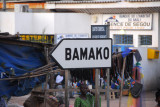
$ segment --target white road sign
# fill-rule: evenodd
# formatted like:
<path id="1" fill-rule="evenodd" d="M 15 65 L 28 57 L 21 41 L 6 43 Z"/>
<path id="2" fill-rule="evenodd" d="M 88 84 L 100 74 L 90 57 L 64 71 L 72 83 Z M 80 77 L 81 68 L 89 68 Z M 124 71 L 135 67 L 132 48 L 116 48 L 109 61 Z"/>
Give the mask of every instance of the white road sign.
<path id="1" fill-rule="evenodd" d="M 52 56 L 56 62 L 60 65 L 62 69 L 66 69 L 83 68 L 107 68 L 111 67 L 111 63 L 112 47 L 112 39 L 64 39 L 59 42 L 59 43 L 53 50 L 51 53 Z"/>

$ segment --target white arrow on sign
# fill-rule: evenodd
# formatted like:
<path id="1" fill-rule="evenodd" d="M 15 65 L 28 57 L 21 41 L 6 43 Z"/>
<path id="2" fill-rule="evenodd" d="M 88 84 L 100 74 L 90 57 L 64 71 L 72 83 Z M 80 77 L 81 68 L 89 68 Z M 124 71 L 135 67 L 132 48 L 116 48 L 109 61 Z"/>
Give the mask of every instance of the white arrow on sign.
<path id="1" fill-rule="evenodd" d="M 60 65 L 62 69 L 66 69 L 83 68 L 108 68 L 112 66 L 111 62 L 112 48 L 112 39 L 63 39 L 53 50 L 51 54 L 55 61 Z"/>

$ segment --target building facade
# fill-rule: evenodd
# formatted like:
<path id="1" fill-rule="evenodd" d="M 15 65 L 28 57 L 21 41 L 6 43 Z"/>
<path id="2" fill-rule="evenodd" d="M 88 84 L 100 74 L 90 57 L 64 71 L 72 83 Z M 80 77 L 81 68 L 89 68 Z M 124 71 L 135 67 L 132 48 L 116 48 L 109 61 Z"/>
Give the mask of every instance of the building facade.
<path id="1" fill-rule="evenodd" d="M 9 12 L 0 12 L 0 29 L 2 32 L 7 31 L 14 35 L 18 32 L 21 34 L 42 34 L 67 35 L 88 35 L 88 37 L 91 37 L 91 25 L 105 25 L 108 21 L 110 24 L 110 36 L 113 40 L 114 51 L 117 50 L 122 51 L 128 48 L 134 48 L 139 50 L 142 56 L 143 61 L 142 59 L 141 63 L 142 69 L 144 76 L 144 90 L 152 90 L 160 88 L 159 82 L 160 78 L 160 71 L 159 73 L 160 65 L 160 59 L 153 59 L 151 60 L 147 59 L 147 49 L 150 48 L 160 50 L 160 4 L 159 0 L 112 0 L 98 1 L 50 1 L 44 2 L 43 8 L 35 8 L 30 6 L 32 5 L 28 3 L 30 9 L 35 11 L 21 12 L 14 12 L 14 7 L 10 8 Z M 43 10 L 39 14 L 39 10 Z"/>

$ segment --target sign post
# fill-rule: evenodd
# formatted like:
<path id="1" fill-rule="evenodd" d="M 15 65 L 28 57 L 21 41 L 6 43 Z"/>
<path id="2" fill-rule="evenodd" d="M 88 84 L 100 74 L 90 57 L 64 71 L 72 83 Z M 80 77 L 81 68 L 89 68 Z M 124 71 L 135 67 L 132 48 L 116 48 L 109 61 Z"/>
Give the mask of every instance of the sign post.
<path id="1" fill-rule="evenodd" d="M 99 107 L 99 102 L 100 104 L 99 99 L 99 93 L 98 80 L 99 80 L 98 75 L 100 70 L 98 69 L 96 69 L 95 72 L 95 107 Z"/>
<path id="2" fill-rule="evenodd" d="M 109 87 L 110 79 L 110 69 L 108 67 L 107 72 L 107 107 L 110 107 L 110 93 L 109 95 L 110 89 L 110 85 Z"/>
<path id="3" fill-rule="evenodd" d="M 108 39 L 110 38 L 106 39 L 64 39 L 52 50 L 51 54 L 54 59 L 59 65 L 62 69 L 66 69 L 87 68 L 110 68 L 111 66 L 111 61 L 112 43 L 112 39 Z"/>
<path id="4" fill-rule="evenodd" d="M 109 28 L 110 28 L 110 23 L 109 22 L 107 22 L 107 25 L 91 25 L 91 38 L 109 38 Z M 110 78 L 110 71 L 109 68 L 107 68 L 107 90 L 106 93 L 107 93 L 107 107 L 109 107 L 110 106 L 110 102 L 109 101 L 110 99 L 109 98 L 111 97 L 109 96 L 110 88 L 109 88 L 110 79 L 109 78 Z M 99 100 L 97 100 L 99 97 L 97 98 L 97 96 L 99 96 L 99 93 L 95 93 L 98 94 L 98 95 L 96 95 L 96 99 L 98 102 Z M 96 92 L 97 92 L 98 89 L 98 85 L 96 85 Z M 98 73 L 95 75 L 98 76 Z M 99 105 L 98 106 L 96 105 L 97 107 L 99 107 Z M 98 69 L 97 69 L 97 72 L 98 72 Z M 97 80 L 96 80 L 97 81 Z M 97 103 L 96 103 L 97 104 Z"/>
<path id="5" fill-rule="evenodd" d="M 109 25 L 91 25 L 91 38 L 109 38 Z"/>
<path id="6" fill-rule="evenodd" d="M 68 95 L 69 91 L 68 86 L 68 80 L 69 70 L 65 70 L 65 107 L 69 107 L 69 100 Z"/>
<path id="7" fill-rule="evenodd" d="M 51 53 L 50 53 L 53 58 L 61 68 L 66 70 L 80 68 L 92 68 L 96 69 L 96 81 L 95 98 L 95 103 L 96 107 L 99 107 L 99 100 L 98 81 L 98 72 L 99 72 L 98 68 L 110 68 L 112 65 L 112 39 L 108 38 L 109 39 L 90 39 L 86 38 L 88 39 L 64 39 L 59 42 L 57 46 L 53 49 Z M 68 97 L 68 89 L 66 84 L 65 87 L 66 85 L 65 93 L 66 91 L 65 98 L 66 98 L 65 102 L 65 106 L 68 107 L 68 101 L 67 103 Z M 66 83 L 67 85 L 68 78 L 67 76 L 65 84 Z M 66 71 L 66 75 L 68 76 L 68 71 Z"/>

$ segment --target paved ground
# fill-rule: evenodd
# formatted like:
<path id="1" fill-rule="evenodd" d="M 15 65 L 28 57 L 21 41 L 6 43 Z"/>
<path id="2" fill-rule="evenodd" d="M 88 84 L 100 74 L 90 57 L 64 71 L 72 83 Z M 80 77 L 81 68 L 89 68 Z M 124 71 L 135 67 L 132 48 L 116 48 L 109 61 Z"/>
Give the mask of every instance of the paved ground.
<path id="1" fill-rule="evenodd" d="M 145 92 L 143 95 L 142 101 L 143 105 L 142 107 L 155 107 L 156 104 L 155 99 L 155 91 L 151 91 L 153 92 Z M 10 101 L 8 102 L 11 104 L 18 104 L 22 106 L 24 101 L 30 96 L 28 94 L 27 96 L 19 97 L 12 97 Z M 116 100 L 110 100 L 110 107 L 119 107 L 119 98 L 114 99 Z M 127 107 L 128 97 L 129 96 L 123 96 L 122 99 L 122 103 L 121 107 Z M 104 97 L 104 95 L 101 95 L 101 107 L 107 107 L 107 102 Z M 74 104 L 75 98 L 71 98 L 70 100 L 70 104 L 71 106 L 69 107 L 75 107 L 73 106 Z"/>

